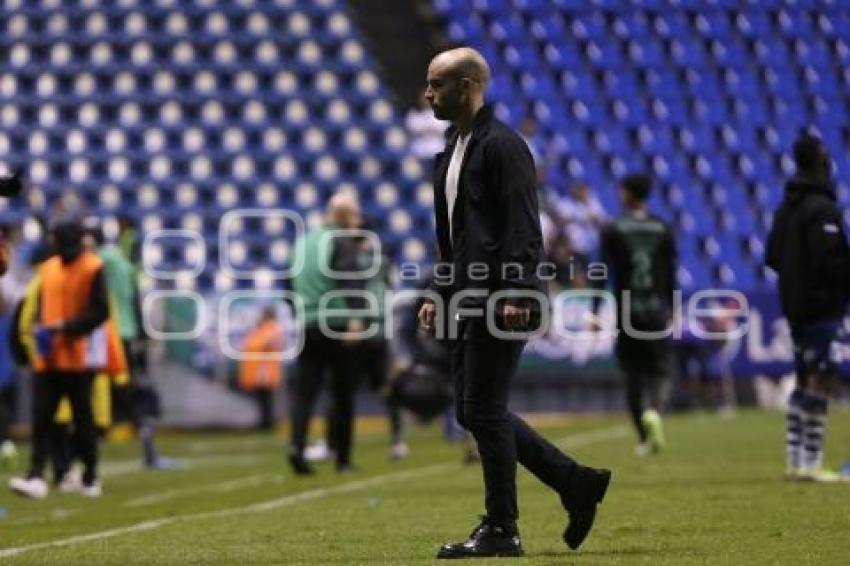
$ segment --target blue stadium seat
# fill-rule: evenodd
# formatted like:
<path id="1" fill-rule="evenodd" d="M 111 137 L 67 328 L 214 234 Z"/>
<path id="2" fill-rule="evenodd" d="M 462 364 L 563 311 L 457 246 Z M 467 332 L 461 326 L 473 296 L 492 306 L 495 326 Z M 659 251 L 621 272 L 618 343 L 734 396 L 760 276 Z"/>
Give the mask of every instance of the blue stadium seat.
<path id="1" fill-rule="evenodd" d="M 209 2 L 184 9 L 177 3 L 103 3 L 95 9 L 59 2 L 49 10 L 20 1 L 4 10 L 4 58 L 0 65 L 0 157 L 6 165 L 23 168 L 39 190 L 34 200 L 53 198 L 72 184 L 92 209 L 110 213 L 138 203 L 145 226 L 201 227 L 212 242 L 220 215 L 235 206 L 286 207 L 315 219 L 330 192 L 343 185 L 357 190 L 400 258 L 418 262 L 431 255 L 432 203 L 427 171 L 407 155 L 408 142 L 399 113 L 346 7 L 337 0 L 312 2 Z M 802 127 L 815 127 L 836 159 L 836 178 L 847 179 L 850 167 L 841 157 L 850 145 L 847 98 L 850 87 L 850 13 L 839 3 L 767 1 L 758 3 L 642 0 L 625 9 L 615 0 L 433 0 L 452 41 L 473 45 L 484 53 L 495 72 L 490 94 L 500 115 L 516 127 L 530 113 L 537 118 L 547 177 L 560 185 L 581 178 L 593 184 L 606 206 L 616 209 L 616 180 L 625 170 L 650 169 L 664 188 L 657 197 L 658 206 L 682 232 L 683 275 L 693 288 L 723 282 L 743 288 L 772 284 L 758 267 L 770 212 L 780 199 L 783 180 L 792 170 L 788 149 Z M 241 260 L 248 269 L 258 261 L 256 236 L 272 237 L 275 262 L 286 261 L 287 241 L 261 227 L 246 226 Z M 212 269 L 190 285 L 240 288 L 265 281 L 229 280 Z M 721 255 L 710 259 L 696 249 L 708 230 L 715 230 Z M 162 261 L 177 266 L 186 259 L 163 253 Z M 839 196 L 845 205 L 850 199 L 846 186 Z M 218 249 L 209 248 L 212 266 Z"/>

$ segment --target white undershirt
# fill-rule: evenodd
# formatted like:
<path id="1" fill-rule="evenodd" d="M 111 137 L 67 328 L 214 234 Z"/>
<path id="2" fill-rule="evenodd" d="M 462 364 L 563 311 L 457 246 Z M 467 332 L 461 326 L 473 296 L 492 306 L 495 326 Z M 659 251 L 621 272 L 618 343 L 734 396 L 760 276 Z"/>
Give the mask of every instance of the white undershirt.
<path id="1" fill-rule="evenodd" d="M 464 136 L 458 136 L 450 162 L 447 173 L 445 190 L 448 207 L 448 216 L 450 235 L 451 238 L 453 230 L 452 218 L 458 192 L 458 187 L 462 163 L 464 156 L 471 134 L 471 132 Z"/>

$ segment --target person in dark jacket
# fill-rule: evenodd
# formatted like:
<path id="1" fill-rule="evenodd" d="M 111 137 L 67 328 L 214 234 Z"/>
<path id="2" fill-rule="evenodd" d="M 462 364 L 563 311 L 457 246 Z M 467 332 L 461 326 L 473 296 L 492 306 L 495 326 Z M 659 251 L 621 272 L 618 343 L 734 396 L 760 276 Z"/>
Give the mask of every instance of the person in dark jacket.
<path id="1" fill-rule="evenodd" d="M 784 199 L 777 211 L 768 239 L 765 263 L 778 274 L 782 310 L 789 323 L 793 340 L 797 385 L 790 398 L 787 414 L 786 454 L 788 478 L 824 481 L 835 480 L 835 476 L 822 470 L 828 387 L 837 369 L 833 353 L 846 308 L 850 286 L 850 252 L 842 217 L 831 181 L 831 160 L 820 139 L 804 133 L 794 144 L 793 152 L 798 175 L 786 184 Z"/>
<path id="2" fill-rule="evenodd" d="M 0 197 L 13 198 L 19 194 L 23 187 L 21 179 L 17 174 L 9 176 L 0 177 Z M 9 245 L 6 239 L 5 233 L 0 234 L 0 278 L 5 274 L 9 266 L 10 254 Z"/>
<path id="3" fill-rule="evenodd" d="M 533 327 L 541 308 L 538 294 L 543 289 L 538 273 L 542 250 L 534 161 L 525 143 L 519 135 L 495 118 L 492 107 L 484 104 L 484 94 L 491 74 L 484 58 L 471 48 L 460 48 L 438 54 L 428 67 L 426 97 L 437 118 L 452 121 L 445 152 L 436 155 L 434 184 L 436 229 L 442 266 L 453 276 L 435 278 L 435 289 L 443 294 L 447 305 L 459 298 L 459 308 L 441 312 L 433 301 L 425 301 L 418 312 L 421 325 L 432 332 L 438 323 L 448 322 L 454 332 L 450 332 L 451 365 L 458 422 L 472 433 L 479 448 L 484 479 L 486 515 L 466 542 L 443 545 L 437 558 L 460 558 L 494 556 L 520 556 L 523 552 L 517 527 L 516 468 L 517 461 L 559 494 L 570 520 L 563 538 L 571 548 L 577 548 L 589 533 L 597 508 L 608 487 L 610 472 L 579 465 L 508 410 L 509 387 L 526 341 L 508 337 L 501 331 L 525 331 Z M 487 306 L 491 320 L 471 314 L 472 309 Z M 514 292 L 497 303 L 493 294 L 501 291 Z"/>
<path id="4" fill-rule="evenodd" d="M 20 194 L 23 188 L 23 182 L 21 177 L 17 173 L 13 173 L 12 175 L 0 177 L 0 197 L 9 198 L 13 198 Z"/>

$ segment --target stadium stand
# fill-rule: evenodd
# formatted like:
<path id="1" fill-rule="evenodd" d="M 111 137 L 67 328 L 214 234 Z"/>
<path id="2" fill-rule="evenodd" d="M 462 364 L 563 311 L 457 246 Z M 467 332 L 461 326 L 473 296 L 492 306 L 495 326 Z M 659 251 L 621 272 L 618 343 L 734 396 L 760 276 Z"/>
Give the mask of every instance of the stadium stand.
<path id="1" fill-rule="evenodd" d="M 8 1 L 0 14 L 0 48 L 9 55 L 0 62 L 0 160 L 12 169 L 21 170 L 34 186 L 29 199 L 30 211 L 7 208 L 0 213 L 6 221 L 44 212 L 57 195 L 78 192 L 89 211 L 108 218 L 132 211 L 144 234 L 157 230 L 198 230 L 204 235 L 205 250 L 179 236 L 164 234 L 145 248 L 149 263 L 158 272 L 173 274 L 180 287 L 202 290 L 250 287 L 265 282 L 263 268 L 255 278 L 233 278 L 219 268 L 219 222 L 224 212 L 235 209 L 291 209 L 308 217 L 318 214 L 328 194 L 345 185 L 356 189 L 390 249 L 397 250 L 397 259 L 422 261 L 429 247 L 421 239 L 431 230 L 429 201 L 421 202 L 422 170 L 417 160 L 406 156 L 407 139 L 399 117 L 342 1 Z M 280 219 L 248 217 L 231 223 L 225 236 L 228 243 L 227 262 L 234 270 L 246 271 L 264 267 L 267 270 L 278 270 L 288 261 L 292 228 Z M 197 279 L 190 275 L 196 267 L 203 266 Z"/>
<path id="2" fill-rule="evenodd" d="M 387 249 L 400 261 L 429 260 L 432 222 L 427 173 L 409 153 L 399 112 L 342 0 L 210 1 L 8 1 L 0 17 L 0 46 L 9 55 L 0 62 L 0 161 L 23 171 L 35 187 L 29 197 L 32 210 L 0 210 L 5 221 L 39 213 L 60 193 L 76 190 L 90 211 L 109 218 L 131 207 L 144 231 L 190 229 L 204 234 L 205 251 L 178 237 L 164 237 L 147 251 L 157 271 L 175 273 L 181 287 L 224 290 L 268 283 L 267 271 L 242 279 L 220 269 L 219 219 L 232 208 L 291 209 L 314 220 L 329 192 L 346 186 L 357 190 Z M 850 17 L 840 2 L 712 2 L 643 0 L 624 10 L 621 2 L 601 0 L 433 0 L 453 42 L 469 44 L 484 53 L 496 71 L 491 94 L 502 117 L 516 127 L 529 114 L 539 122 L 548 182 L 559 191 L 577 179 L 591 184 L 609 210 L 616 210 L 616 179 L 628 170 L 651 170 L 663 187 L 653 205 L 682 233 L 680 281 L 687 291 L 713 283 L 744 289 L 764 287 L 771 276 L 762 266 L 765 230 L 792 164 L 785 152 L 800 127 L 814 126 L 835 156 L 845 155 L 849 145 Z M 229 224 L 227 261 L 236 270 L 278 270 L 287 264 L 292 228 L 280 219 L 246 218 Z M 847 160 L 836 159 L 841 204 L 850 202 Z M 202 264 L 198 278 L 186 275 Z"/>
<path id="3" fill-rule="evenodd" d="M 663 188 L 652 204 L 680 233 L 682 265 L 678 278 L 686 291 L 714 285 L 750 290 L 769 286 L 771 274 L 763 268 L 764 239 L 771 212 L 782 198 L 781 185 L 794 169 L 787 152 L 800 128 L 810 127 L 820 134 L 836 160 L 839 199 L 844 207 L 850 200 L 846 155 L 850 144 L 850 130 L 847 126 L 850 47 L 849 15 L 842 2 L 774 1 L 743 3 L 732 0 L 666 2 L 654 0 L 625 3 L 609 0 L 434 0 L 434 8 L 445 20 L 450 41 L 478 48 L 493 66 L 495 78 L 491 93 L 501 117 L 517 128 L 527 114 L 536 118 L 549 151 L 545 158 L 547 180 L 555 189 L 565 191 L 572 180 L 583 180 L 596 189 L 608 210 L 616 210 L 616 181 L 626 170 L 650 170 Z"/>

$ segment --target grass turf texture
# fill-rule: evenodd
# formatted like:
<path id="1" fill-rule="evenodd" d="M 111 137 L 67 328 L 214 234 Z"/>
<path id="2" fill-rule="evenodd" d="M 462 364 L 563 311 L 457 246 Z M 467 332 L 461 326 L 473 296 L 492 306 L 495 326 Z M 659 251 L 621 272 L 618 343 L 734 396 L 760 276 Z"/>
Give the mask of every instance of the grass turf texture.
<path id="1" fill-rule="evenodd" d="M 189 465 L 184 471 L 140 471 L 134 445 L 104 447 L 104 498 L 95 501 L 53 492 L 46 501 L 28 501 L 6 493 L 0 499 L 7 513 L 0 523 L 0 564 L 206 564 L 430 564 L 440 543 L 461 539 L 472 529 L 483 506 L 480 468 L 462 465 L 459 446 L 443 444 L 437 428 L 414 430 L 411 437 L 412 456 L 402 462 L 387 462 L 385 435 L 360 436 L 356 456 L 361 472 L 340 477 L 325 463 L 313 479 L 294 478 L 284 464 L 281 440 L 268 435 L 175 435 L 162 439 L 163 453 L 185 458 Z M 570 552 L 560 540 L 565 518 L 556 496 L 523 471 L 519 472 L 520 528 L 529 564 L 845 564 L 850 516 L 850 485 L 817 485 L 783 482 L 783 419 L 780 414 L 747 412 L 727 422 L 705 414 L 667 419 L 668 451 L 657 457 L 639 459 L 632 454 L 634 439 L 621 418 L 584 418 L 545 424 L 541 429 L 583 462 L 614 468 L 614 478 L 594 531 L 578 553 Z M 841 409 L 830 416 L 828 452 L 835 462 L 850 455 L 850 412 Z M 79 538 L 94 532 L 101 534 L 83 541 Z M 27 551 L 8 556 L 17 547 Z"/>

